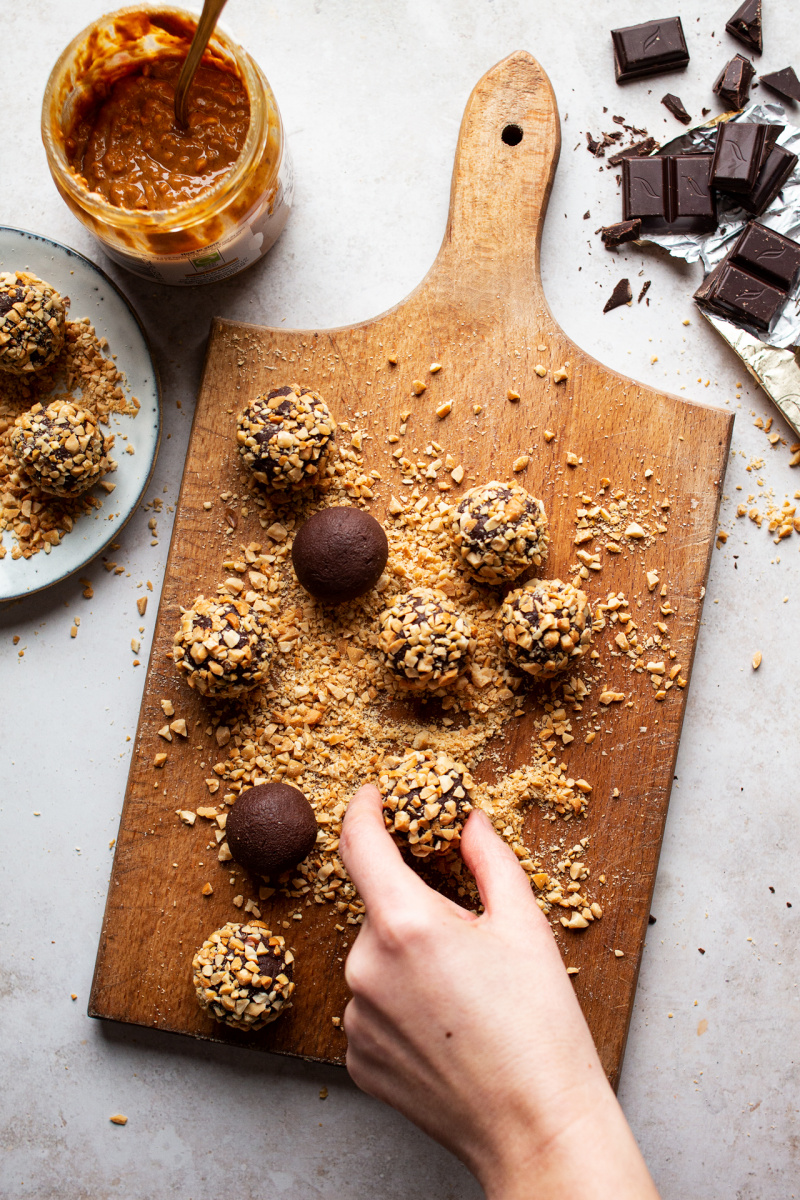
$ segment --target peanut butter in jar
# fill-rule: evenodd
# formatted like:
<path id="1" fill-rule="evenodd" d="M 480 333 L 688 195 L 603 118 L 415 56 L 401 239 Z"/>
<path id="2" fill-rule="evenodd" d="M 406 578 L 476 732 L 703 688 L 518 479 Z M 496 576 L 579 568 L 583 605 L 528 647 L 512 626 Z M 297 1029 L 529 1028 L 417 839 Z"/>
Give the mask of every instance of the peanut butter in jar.
<path id="1" fill-rule="evenodd" d="M 44 97 L 42 132 L 51 172 L 59 191 L 76 216 L 94 233 L 112 259 L 139 275 L 183 287 L 231 277 L 260 258 L 273 245 L 286 223 L 292 200 L 292 171 L 278 109 L 266 78 L 248 54 L 217 28 L 189 92 L 188 129 L 180 130 L 174 120 L 174 89 L 196 26 L 196 17 L 182 10 L 160 6 L 121 9 L 90 26 L 67 47 L 52 72 Z"/>

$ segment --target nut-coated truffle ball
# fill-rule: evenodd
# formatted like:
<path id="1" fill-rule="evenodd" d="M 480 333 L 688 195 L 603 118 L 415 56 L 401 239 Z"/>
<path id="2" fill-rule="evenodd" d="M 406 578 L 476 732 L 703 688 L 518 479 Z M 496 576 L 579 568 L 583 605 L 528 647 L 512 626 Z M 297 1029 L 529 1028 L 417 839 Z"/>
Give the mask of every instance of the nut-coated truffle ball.
<path id="1" fill-rule="evenodd" d="M 0 272 L 0 371 L 18 375 L 32 375 L 44 369 L 54 361 L 63 348 L 65 339 L 66 307 L 62 298 L 53 287 L 27 272 Z"/>
<path id="2" fill-rule="evenodd" d="M 534 580 L 508 594 L 499 612 L 499 631 L 510 659 L 520 669 L 533 678 L 548 678 L 567 669 L 583 656 L 591 641 L 592 634 L 590 605 L 586 594 L 571 584 L 557 580 Z"/>
<path id="3" fill-rule="evenodd" d="M 489 584 L 498 584 L 515 578 L 528 568 L 541 566 L 547 555 L 549 539 L 547 519 L 542 502 L 517 485 L 493 481 L 473 488 L 466 492 L 456 507 L 451 524 L 451 532 L 461 564 L 474 579 Z"/>
<path id="4" fill-rule="evenodd" d="M 329 507 L 316 512 L 300 528 L 295 537 L 292 549 L 292 560 L 297 578 L 303 588 L 323 604 L 335 605 L 358 598 L 375 586 L 383 573 L 388 557 L 388 540 L 380 523 L 369 514 L 356 507 Z"/>
<path id="5" fill-rule="evenodd" d="M 384 821 L 388 830 L 407 843 L 411 854 L 420 858 L 447 851 L 459 843 L 464 822 L 472 809 L 471 796 L 473 781 L 466 767 L 442 753 L 427 750 L 409 752 L 397 764 L 381 774 L 379 783 L 383 798 Z"/>
<path id="6" fill-rule="evenodd" d="M 308 800 L 297 788 L 282 782 L 274 782 L 255 786 L 242 793 L 229 812 L 226 824 L 227 843 L 234 859 L 254 874 L 274 876 L 295 866 L 309 854 L 316 844 L 317 826 L 315 814 Z"/>
<path id="7" fill-rule="evenodd" d="M 45 410 L 39 403 L 17 418 L 11 438 L 12 449 L 29 480 L 43 492 L 66 498 L 84 493 L 109 470 L 112 464 L 106 453 L 113 439 L 106 440 L 98 428 L 96 418 L 80 406 L 67 401 L 54 401 Z"/>
<path id="8" fill-rule="evenodd" d="M 284 937 L 273 934 L 263 922 L 254 920 L 246 924 L 228 923 L 212 934 L 195 954 L 192 965 L 193 980 L 199 1005 L 217 1020 L 241 1031 L 255 1031 L 275 1020 L 287 1004 L 294 990 L 293 975 L 294 955 L 286 948 Z"/>
<path id="9" fill-rule="evenodd" d="M 240 454 L 258 481 L 276 490 L 295 489 L 319 481 L 335 439 L 336 424 L 326 404 L 317 392 L 292 384 L 255 397 L 239 417 L 237 438 Z"/>
<path id="10" fill-rule="evenodd" d="M 466 669 L 469 655 L 474 649 L 473 631 L 467 616 L 443 594 L 424 587 L 419 587 L 394 599 L 390 606 L 381 614 L 378 647 L 385 665 L 401 686 L 415 690 L 443 688 L 454 682 Z"/>
<path id="11" fill-rule="evenodd" d="M 240 599 L 207 599 L 200 595 L 189 609 L 183 609 L 179 628 L 174 638 L 173 657 L 179 672 L 183 673 L 189 685 L 203 695 L 211 697 L 231 698 L 252 690 L 262 682 L 266 674 L 274 644 L 248 602 Z"/>

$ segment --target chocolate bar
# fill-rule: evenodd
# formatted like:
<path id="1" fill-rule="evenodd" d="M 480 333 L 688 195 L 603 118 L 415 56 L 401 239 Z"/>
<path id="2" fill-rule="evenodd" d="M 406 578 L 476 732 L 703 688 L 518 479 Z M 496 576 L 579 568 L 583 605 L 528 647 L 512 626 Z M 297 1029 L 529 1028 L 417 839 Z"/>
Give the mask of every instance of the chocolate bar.
<path id="1" fill-rule="evenodd" d="M 784 98 L 794 101 L 800 101 L 800 82 L 794 69 L 790 66 L 779 71 L 759 76 L 759 82 L 771 90 L 776 92 Z"/>
<path id="2" fill-rule="evenodd" d="M 656 156 L 644 159 L 627 159 L 622 162 L 623 216 L 625 220 L 642 219 L 642 233 L 709 232 L 717 227 L 715 198 L 710 188 L 712 154 L 685 154 Z"/>
<path id="3" fill-rule="evenodd" d="M 774 324 L 786 301 L 786 294 L 729 262 L 726 257 L 711 273 L 696 291 L 694 297 L 699 305 L 736 323 L 748 325 L 768 332 Z"/>
<path id="4" fill-rule="evenodd" d="M 615 62 L 616 79 L 619 83 L 652 75 L 685 68 L 689 61 L 689 55 L 684 36 L 680 16 L 653 21 L 611 31 Z"/>
<path id="5" fill-rule="evenodd" d="M 713 92 L 719 96 L 729 108 L 739 110 L 748 102 L 750 85 L 755 74 L 755 70 L 750 60 L 740 55 L 736 55 L 724 68 L 713 87 Z"/>
<path id="6" fill-rule="evenodd" d="M 761 0 L 745 0 L 728 21 L 725 27 L 727 32 L 747 47 L 760 54 L 763 49 L 762 24 L 762 11 Z"/>
<path id="7" fill-rule="evenodd" d="M 737 240 L 728 256 L 730 261 L 787 293 L 791 292 L 800 274 L 800 244 L 757 222 L 749 222 Z"/>
<path id="8" fill-rule="evenodd" d="M 759 173 L 754 187 L 749 193 L 736 195 L 736 202 L 749 213 L 754 216 L 759 216 L 765 211 L 778 194 L 786 181 L 792 173 L 798 161 L 798 156 L 776 144 Z"/>
<path id="9" fill-rule="evenodd" d="M 735 322 L 769 332 L 783 308 L 800 272 L 800 245 L 760 224 L 752 222 L 747 225 L 726 257 L 707 277 L 694 294 L 699 305 Z"/>
<path id="10" fill-rule="evenodd" d="M 719 190 L 735 193 L 752 191 L 755 186 L 761 166 L 765 163 L 779 134 L 783 131 L 783 126 L 741 122 L 726 122 L 719 125 L 711 174 L 711 186 Z"/>

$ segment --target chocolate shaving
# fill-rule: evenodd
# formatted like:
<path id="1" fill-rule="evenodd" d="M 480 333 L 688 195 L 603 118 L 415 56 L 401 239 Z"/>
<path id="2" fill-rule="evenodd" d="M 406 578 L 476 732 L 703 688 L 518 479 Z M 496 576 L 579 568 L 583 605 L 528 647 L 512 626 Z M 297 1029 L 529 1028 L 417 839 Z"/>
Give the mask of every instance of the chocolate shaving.
<path id="1" fill-rule="evenodd" d="M 632 294 L 629 280 L 623 277 L 615 286 L 612 294 L 607 301 L 603 309 L 603 313 L 607 313 L 621 306 L 628 304 L 632 301 Z"/>
<path id="2" fill-rule="evenodd" d="M 639 217 L 603 227 L 600 232 L 602 241 L 607 250 L 611 250 L 626 242 L 637 240 L 641 235 L 641 221 Z"/>
<path id="3" fill-rule="evenodd" d="M 649 289 L 651 285 L 651 280 L 646 280 L 643 285 L 637 300 L 637 304 L 640 303 L 645 296 Z"/>
<path id="4" fill-rule="evenodd" d="M 652 136 L 647 138 L 609 157 L 608 162 L 609 167 L 618 166 L 625 158 L 640 157 L 648 155 L 653 151 L 658 149 L 658 144 Z"/>
<path id="5" fill-rule="evenodd" d="M 663 97 L 661 102 L 675 118 L 685 125 L 690 125 L 692 118 L 685 108 L 680 98 L 676 95 L 668 93 Z"/>

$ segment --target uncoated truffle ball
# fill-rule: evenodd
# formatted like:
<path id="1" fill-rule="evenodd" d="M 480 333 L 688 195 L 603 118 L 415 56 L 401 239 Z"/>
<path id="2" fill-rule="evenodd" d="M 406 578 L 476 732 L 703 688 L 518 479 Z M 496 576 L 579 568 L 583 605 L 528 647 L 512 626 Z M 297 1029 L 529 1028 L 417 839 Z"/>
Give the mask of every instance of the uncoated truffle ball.
<path id="1" fill-rule="evenodd" d="M 407 842 L 412 855 L 422 858 L 451 849 L 459 843 L 464 822 L 472 808 L 471 795 L 473 780 L 465 767 L 445 754 L 426 751 L 410 751 L 397 765 L 381 774 L 379 782 L 383 798 L 384 821 L 388 830 Z"/>
<path id="2" fill-rule="evenodd" d="M 54 401 L 45 409 L 39 404 L 17 418 L 11 438 L 11 445 L 23 471 L 34 485 L 44 492 L 66 498 L 79 495 L 95 484 L 113 466 L 106 452 L 113 440 L 104 438 L 97 425 L 97 419 L 80 406 L 67 401 Z"/>
<path id="3" fill-rule="evenodd" d="M 277 490 L 295 489 L 317 481 L 325 466 L 328 454 L 335 440 L 336 424 L 326 404 L 317 392 L 292 384 L 255 397 L 239 417 L 237 437 L 240 454 L 258 481 Z"/>
<path id="4" fill-rule="evenodd" d="M 451 526 L 451 532 L 462 565 L 475 580 L 490 584 L 498 584 L 517 577 L 530 566 L 540 567 L 546 557 L 549 540 L 547 519 L 542 502 L 517 485 L 494 481 L 469 489 L 456 507 Z"/>
<path id="5" fill-rule="evenodd" d="M 317 824 L 314 812 L 305 796 L 296 788 L 281 781 L 254 786 L 241 794 L 228 814 L 226 825 L 227 842 L 234 859 L 254 874 L 272 876 L 294 867 L 310 853 L 316 843 Z"/>
<path id="6" fill-rule="evenodd" d="M 204 696 L 230 698 L 252 690 L 264 680 L 273 648 L 272 641 L 249 604 L 241 599 L 207 599 L 200 595 L 190 608 L 182 610 L 180 625 L 174 638 L 173 657 L 179 671 L 184 674 L 189 685 Z"/>
<path id="7" fill-rule="evenodd" d="M 279 1016 L 294 991 L 293 974 L 294 957 L 282 936 L 273 934 L 263 922 L 254 920 L 246 924 L 228 923 L 210 936 L 196 953 L 192 962 L 193 978 L 198 1004 L 217 1020 L 241 1031 L 255 1031 L 272 1022 Z"/>
<path id="8" fill-rule="evenodd" d="M 62 298 L 53 287 L 27 272 L 1 272 L 0 277 L 0 371 L 18 375 L 31 375 L 44 369 L 54 361 L 63 348 L 65 339 L 66 307 Z"/>
<path id="9" fill-rule="evenodd" d="M 473 630 L 466 615 L 443 594 L 424 587 L 419 587 L 396 598 L 381 615 L 378 647 L 385 665 L 402 686 L 415 690 L 443 688 L 454 682 L 466 669 L 469 655 L 474 649 Z"/>
<path id="10" fill-rule="evenodd" d="M 591 641 L 591 610 L 586 594 L 571 584 L 557 580 L 534 580 L 507 595 L 499 613 L 499 629 L 509 657 L 516 666 L 533 678 L 548 678 L 563 671 L 582 657 Z"/>
<path id="11" fill-rule="evenodd" d="M 329 507 L 317 512 L 304 523 L 296 534 L 292 548 L 292 560 L 297 578 L 304 589 L 324 604 L 335 605 L 358 598 L 375 586 L 383 573 L 388 557 L 388 541 L 382 526 L 373 516 L 356 507 Z"/>

